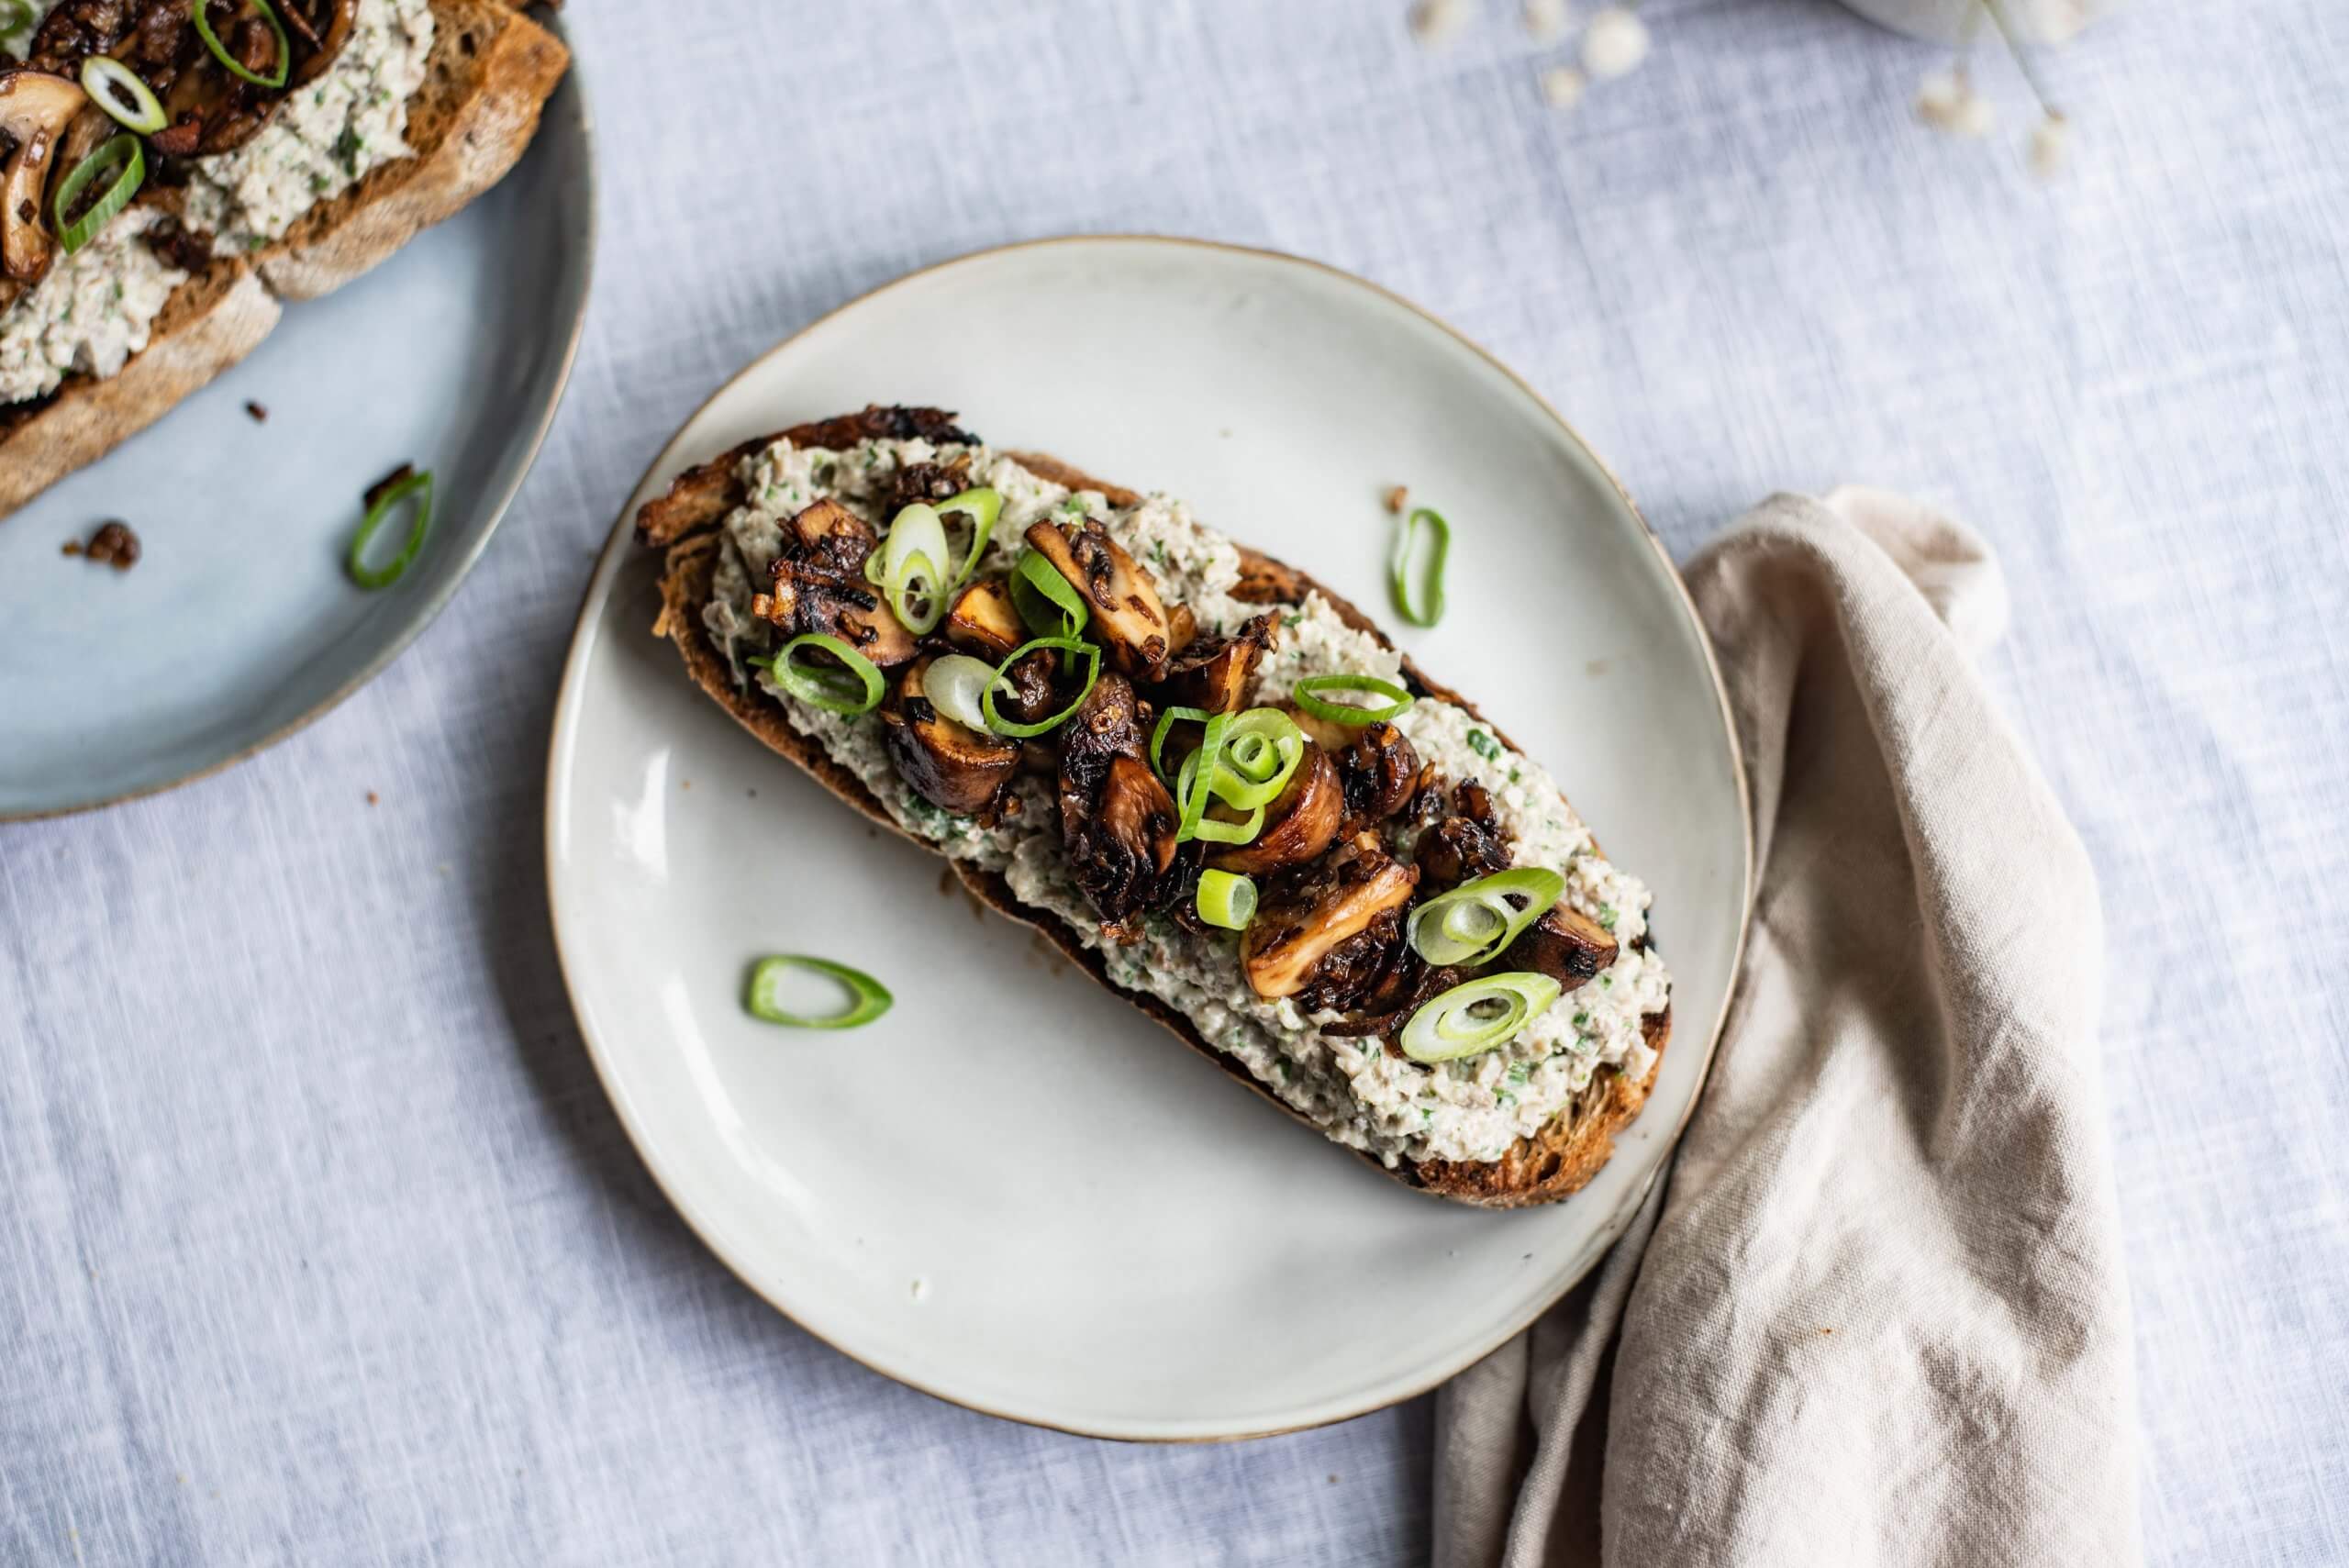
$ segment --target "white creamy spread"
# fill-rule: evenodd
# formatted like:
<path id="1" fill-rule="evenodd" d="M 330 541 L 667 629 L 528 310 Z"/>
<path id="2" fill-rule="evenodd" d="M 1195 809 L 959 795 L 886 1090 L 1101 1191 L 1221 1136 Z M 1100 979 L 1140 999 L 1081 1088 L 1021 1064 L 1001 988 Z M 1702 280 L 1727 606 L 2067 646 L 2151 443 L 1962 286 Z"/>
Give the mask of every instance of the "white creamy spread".
<path id="1" fill-rule="evenodd" d="M 409 98 L 422 86 L 435 30 L 429 0 L 360 0 L 352 36 L 324 75 L 288 95 L 259 134 L 240 149 L 197 161 L 188 189 L 188 222 L 210 232 L 228 250 L 259 248 L 283 235 L 315 206 L 342 193 L 376 166 L 413 155 L 405 139 Z"/>
<path id="2" fill-rule="evenodd" d="M 160 216 L 151 208 L 135 207 L 122 214 L 78 253 L 58 255 L 44 279 L 0 315 L 0 404 L 26 401 L 48 395 L 72 373 L 110 378 L 148 342 L 154 318 L 186 275 L 157 256 L 141 238 Z"/>
<path id="3" fill-rule="evenodd" d="M 1639 1024 L 1669 1002 L 1669 975 L 1660 957 L 1632 948 L 1646 929 L 1648 889 L 1595 852 L 1590 834 L 1544 769 L 1505 746 L 1456 706 L 1423 697 L 1396 721 L 1421 757 L 1454 781 L 1475 779 L 1488 789 L 1516 864 L 1547 866 L 1564 876 L 1566 900 L 1617 935 L 1620 953 L 1610 969 L 1560 999 L 1501 1048 L 1432 1067 L 1388 1051 L 1381 1039 L 1327 1036 L 1291 1001 L 1264 1002 L 1245 982 L 1234 933 L 1193 934 L 1163 917 L 1147 920 L 1144 940 L 1130 947 L 1103 942 L 1092 906 L 1070 880 L 1051 792 L 1042 780 L 1021 780 L 1019 809 L 993 827 L 938 809 L 906 785 L 884 750 L 878 719 L 831 715 L 780 693 L 763 671 L 756 678 L 797 729 L 818 740 L 908 828 L 950 854 L 1002 873 L 1020 901 L 1052 911 L 1101 954 L 1115 984 L 1163 998 L 1275 1094 L 1344 1142 L 1394 1165 L 1405 1160 L 1492 1161 L 1562 1111 L 1603 1064 L 1643 1079 L 1654 1062 Z M 1155 576 L 1166 597 L 1189 605 L 1205 635 L 1226 634 L 1267 607 L 1232 598 L 1241 560 L 1230 539 L 1197 521 L 1183 503 L 1160 495 L 1118 508 L 1095 491 L 1074 494 L 986 448 L 874 440 L 841 451 L 773 444 L 740 465 L 749 500 L 729 517 L 706 626 L 741 678 L 746 656 L 773 648 L 772 629 L 750 614 L 750 596 L 765 584 L 785 519 L 828 493 L 880 528 L 879 502 L 899 466 L 969 454 L 974 481 L 995 486 L 1006 502 L 979 571 L 1008 571 L 1030 523 L 1051 515 L 1089 514 Z M 1318 594 L 1286 616 L 1260 673 L 1258 702 L 1278 701 L 1306 674 L 1350 672 L 1397 679 L 1400 656 L 1349 627 Z"/>

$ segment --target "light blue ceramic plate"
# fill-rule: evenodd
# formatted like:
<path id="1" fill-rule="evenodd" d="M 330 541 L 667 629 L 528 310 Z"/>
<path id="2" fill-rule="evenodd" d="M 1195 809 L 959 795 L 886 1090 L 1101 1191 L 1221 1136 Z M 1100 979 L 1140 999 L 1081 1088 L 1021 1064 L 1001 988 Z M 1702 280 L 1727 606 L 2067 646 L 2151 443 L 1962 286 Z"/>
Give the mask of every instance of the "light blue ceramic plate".
<path id="1" fill-rule="evenodd" d="M 86 809 L 170 787 L 245 757 L 325 712 L 385 666 L 444 606 L 486 543 L 536 455 L 567 379 L 588 296 L 594 245 L 594 182 L 589 117 L 574 63 L 524 160 L 502 183 L 455 218 L 422 235 L 374 272 L 323 300 L 288 306 L 283 322 L 252 356 L 142 435 L 0 522 L 0 820 Z M 436 471 L 438 504 L 427 550 L 400 583 L 374 594 L 358 590 L 343 573 L 366 486 L 407 461 Z M 61 554 L 61 547 L 117 517 L 143 541 L 142 561 L 127 573 Z M 265 424 L 246 413 L 249 400 L 269 410 Z"/>

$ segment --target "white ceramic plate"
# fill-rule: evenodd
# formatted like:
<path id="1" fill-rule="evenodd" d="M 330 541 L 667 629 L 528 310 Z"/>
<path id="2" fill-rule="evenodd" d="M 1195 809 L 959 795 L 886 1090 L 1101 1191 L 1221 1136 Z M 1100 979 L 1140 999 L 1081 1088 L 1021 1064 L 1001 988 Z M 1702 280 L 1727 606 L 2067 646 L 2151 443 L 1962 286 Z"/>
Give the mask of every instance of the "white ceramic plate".
<path id="1" fill-rule="evenodd" d="M 1170 1440 L 1264 1433 L 1349 1418 L 1423 1391 L 1495 1348 L 1566 1291 L 1620 1230 L 1662 1163 L 1700 1084 L 1742 944 L 1750 858 L 1740 763 L 1705 640 L 1668 561 L 1607 471 L 1543 403 L 1497 362 L 1417 309 L 1354 278 L 1290 258 L 1181 241 L 1087 238 L 988 251 L 905 278 L 818 322 L 744 371 L 688 423 L 629 503 L 589 588 L 564 676 L 550 758 L 548 865 L 559 948 L 584 1034 L 617 1108 L 658 1181 L 699 1234 L 756 1292 L 845 1353 L 907 1383 L 982 1411 L 1095 1435 Z M 1404 643 L 1555 771 L 1611 853 L 1652 883 L 1659 942 L 1675 972 L 1675 1029 L 1654 1098 L 1586 1192 L 1544 1210 L 1487 1214 L 1415 1195 L 1278 1114 L 1118 997 L 1048 954 L 1034 932 L 941 893 L 943 862 L 875 830 L 745 733 L 687 682 L 672 649 L 651 636 L 657 563 L 628 537 L 635 508 L 682 468 L 748 437 L 873 401 L 941 404 L 996 444 L 1047 450 L 1115 481 L 1185 495 L 1209 522 L 1307 568 L 1365 606 L 1382 605 L 1383 489 L 1404 482 L 1457 526 L 1446 623 Z M 896 988 L 895 1010 L 849 1036 L 788 1033 L 747 1018 L 738 1002 L 747 963 L 765 951 L 812 951 L 868 966 Z"/>

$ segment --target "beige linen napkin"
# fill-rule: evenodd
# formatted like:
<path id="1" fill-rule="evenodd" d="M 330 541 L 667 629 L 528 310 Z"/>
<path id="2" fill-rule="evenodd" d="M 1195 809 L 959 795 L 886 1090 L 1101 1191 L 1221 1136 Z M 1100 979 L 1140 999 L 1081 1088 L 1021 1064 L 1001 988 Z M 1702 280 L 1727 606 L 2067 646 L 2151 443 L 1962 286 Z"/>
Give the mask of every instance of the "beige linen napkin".
<path id="1" fill-rule="evenodd" d="M 1892 495 L 1845 489 L 1821 501 L 1781 495 L 1760 507 L 1692 563 L 1688 583 L 1717 645 L 1751 772 L 1760 884 L 1749 949 L 1717 1062 L 1673 1167 L 1599 1270 L 1531 1330 L 1448 1385 L 1438 1403 L 1435 1559 L 1440 1568 L 1582 1563 L 2123 1564 L 2139 1560 L 2130 1334 L 2098 1076 L 2102 926 L 2083 846 L 1969 667 L 2004 627 L 2004 584 L 1977 537 Z"/>

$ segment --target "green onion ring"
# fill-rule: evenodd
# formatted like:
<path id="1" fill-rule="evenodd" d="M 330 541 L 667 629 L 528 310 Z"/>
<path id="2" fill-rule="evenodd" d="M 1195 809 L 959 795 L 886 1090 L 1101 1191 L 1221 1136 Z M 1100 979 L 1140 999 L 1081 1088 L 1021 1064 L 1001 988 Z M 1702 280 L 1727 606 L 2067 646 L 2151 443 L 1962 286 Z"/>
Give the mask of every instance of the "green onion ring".
<path id="1" fill-rule="evenodd" d="M 1261 804 L 1251 809 L 1248 816 L 1235 822 L 1205 815 L 1205 808 L 1210 796 L 1221 798 L 1220 789 L 1214 784 L 1201 788 L 1197 782 L 1204 748 L 1186 758 L 1175 783 L 1174 793 L 1184 811 L 1186 826 L 1178 828 L 1177 842 L 1190 838 L 1240 845 L 1251 842 L 1264 830 L 1265 813 Z M 1226 776 L 1219 766 L 1216 775 L 1218 781 Z"/>
<path id="2" fill-rule="evenodd" d="M 1236 823 L 1204 815 L 1195 828 L 1193 836 L 1200 840 L 1241 845 L 1252 842 L 1263 831 L 1265 812 L 1261 806 L 1255 808 L 1245 817 Z"/>
<path id="3" fill-rule="evenodd" d="M 1398 528 L 1389 564 L 1391 587 L 1397 608 L 1406 621 L 1419 627 L 1433 627 L 1442 617 L 1445 606 L 1443 573 L 1451 539 L 1450 526 L 1441 515 L 1430 508 L 1422 507 L 1413 510 Z M 1432 532 L 1432 542 L 1424 576 L 1425 598 L 1422 605 L 1415 606 L 1411 596 L 1408 568 L 1413 546 L 1423 520 Z"/>
<path id="4" fill-rule="evenodd" d="M 28 0 L 0 0 L 0 37 L 10 35 L 33 26 L 35 15 Z"/>
<path id="5" fill-rule="evenodd" d="M 1325 721 L 1357 727 L 1391 720 L 1413 706 L 1414 698 L 1403 687 L 1368 675 L 1343 673 L 1308 676 L 1297 683 L 1291 695 L 1296 705 L 1313 716 Z M 1327 701 L 1316 695 L 1324 691 L 1363 691 L 1389 698 L 1384 706 L 1369 706 Z"/>
<path id="6" fill-rule="evenodd" d="M 427 538 L 432 515 L 434 475 L 429 470 L 410 474 L 375 495 L 350 548 L 347 560 L 348 575 L 361 587 L 371 591 L 384 588 L 398 581 L 417 559 Z M 383 568 L 370 568 L 363 564 L 363 554 L 375 531 L 391 511 L 410 495 L 419 495 L 413 523 L 406 542 L 397 555 Z"/>
<path id="7" fill-rule="evenodd" d="M 99 107 L 128 130 L 146 136 L 163 130 L 169 119 L 159 99 L 146 83 L 122 63 L 106 55 L 92 55 L 83 61 L 79 77 L 84 92 Z M 123 106 L 127 96 L 130 108 Z"/>
<path id="8" fill-rule="evenodd" d="M 823 710 L 852 717 L 871 711 L 881 702 L 885 685 L 879 669 L 844 640 L 828 634 L 809 633 L 792 638 L 769 660 L 752 659 L 745 662 L 768 671 L 775 684 L 800 700 Z M 847 689 L 841 678 L 799 666 L 794 656 L 803 647 L 812 647 L 834 656 L 861 687 L 861 695 Z"/>
<path id="9" fill-rule="evenodd" d="M 1407 927 L 1408 940 L 1419 955 L 1432 965 L 1475 967 L 1495 960 L 1535 920 L 1554 906 L 1563 893 L 1565 880 L 1556 872 L 1542 868 L 1520 868 L 1473 880 L 1422 903 L 1411 911 Z M 1520 908 L 1509 902 L 1512 895 L 1522 895 L 1528 902 Z"/>
<path id="10" fill-rule="evenodd" d="M 957 653 L 938 657 L 924 669 L 922 679 L 922 693 L 938 711 L 963 726 L 985 734 L 992 729 L 984 711 L 984 697 L 990 685 L 1001 678 L 995 668 L 972 655 Z"/>
<path id="11" fill-rule="evenodd" d="M 1228 734 L 1219 767 L 1211 786 L 1219 799 L 1240 810 L 1269 806 L 1281 795 L 1302 762 L 1306 739 L 1289 717 L 1274 707 L 1256 707 L 1239 716 Z"/>
<path id="12" fill-rule="evenodd" d="M 1208 825 L 1205 810 L 1212 781 L 1232 716 L 1226 714 L 1205 716 L 1204 731 L 1199 748 L 1186 758 L 1176 778 L 1174 793 L 1180 814 L 1176 843 L 1203 837 L 1235 842 L 1201 830 Z"/>
<path id="13" fill-rule="evenodd" d="M 990 732 L 1021 740 L 1051 731 L 1070 719 L 1086 700 L 1100 677 L 1100 649 L 1073 637 L 1041 637 L 1019 647 L 996 668 L 996 679 L 985 688 L 981 706 Z M 1049 649 L 1085 658 L 1088 666 L 1084 686 L 1064 708 L 1035 724 L 1018 723 L 996 713 L 996 692 L 1008 685 L 1007 678 L 1009 669 L 1026 655 L 1039 649 Z"/>
<path id="14" fill-rule="evenodd" d="M 936 505 L 935 509 L 941 518 L 961 511 L 973 518 L 974 531 L 966 557 L 946 589 L 949 596 L 971 578 L 987 545 L 1003 506 L 1003 496 L 994 488 L 983 486 L 965 490 Z"/>
<path id="15" fill-rule="evenodd" d="M 1040 636 L 1076 637 L 1089 622 L 1090 610 L 1077 591 L 1048 559 L 1030 549 L 1021 555 L 1009 580 L 1015 607 L 1029 628 Z"/>
<path id="16" fill-rule="evenodd" d="M 1251 877 L 1210 868 L 1201 873 L 1196 894 L 1196 906 L 1199 917 L 1208 925 L 1230 930 L 1243 930 L 1252 920 L 1259 901 L 1256 887 Z"/>
<path id="17" fill-rule="evenodd" d="M 949 596 L 945 565 L 951 556 L 942 519 L 934 507 L 917 502 L 900 509 L 877 552 L 881 562 L 879 583 L 893 615 L 918 637 L 932 631 L 945 615 Z"/>
<path id="18" fill-rule="evenodd" d="M 761 1020 L 792 1028 L 830 1029 L 854 1029 L 874 1021 L 887 1012 L 895 1001 L 890 992 L 871 975 L 849 966 L 816 957 L 794 954 L 771 956 L 759 960 L 751 972 L 745 993 L 745 1009 Z M 850 993 L 851 1006 L 838 1013 L 810 1017 L 789 1012 L 781 1005 L 780 995 L 787 974 L 796 970 L 813 972 L 836 981 Z"/>
<path id="19" fill-rule="evenodd" d="M 1506 1042 L 1553 1004 L 1562 992 L 1557 980 L 1533 972 L 1511 972 L 1475 979 L 1440 994 L 1417 1010 L 1401 1033 L 1400 1044 L 1407 1057 L 1428 1064 L 1475 1055 Z M 1482 1010 L 1497 1002 L 1505 1009 L 1496 1016 Z"/>
<path id="20" fill-rule="evenodd" d="M 250 72 L 235 58 L 218 39 L 206 15 L 213 0 L 195 0 L 189 9 L 199 37 L 215 58 L 234 75 L 250 83 L 273 90 L 284 88 L 289 79 L 291 60 L 290 43 L 285 31 L 269 0 L 251 0 L 274 34 L 276 45 L 276 63 L 273 73 L 265 76 Z"/>
<path id="21" fill-rule="evenodd" d="M 108 139 L 82 161 L 60 183 L 51 205 L 61 247 L 68 255 L 80 251 L 128 205 L 144 181 L 145 161 L 139 138 L 125 131 Z M 120 172 L 80 217 L 69 223 L 66 217 L 98 174 L 118 161 L 122 166 Z"/>
<path id="22" fill-rule="evenodd" d="M 1170 706 L 1163 709 L 1152 731 L 1148 755 L 1152 769 L 1162 780 L 1170 784 L 1174 782 L 1163 765 L 1162 748 L 1165 736 L 1173 725 L 1179 721 L 1196 721 L 1204 724 L 1212 717 L 1205 710 L 1184 706 Z"/>

